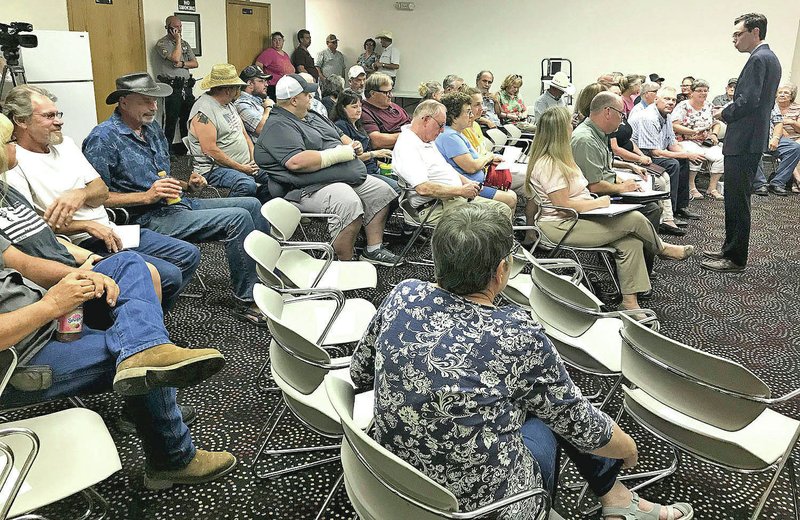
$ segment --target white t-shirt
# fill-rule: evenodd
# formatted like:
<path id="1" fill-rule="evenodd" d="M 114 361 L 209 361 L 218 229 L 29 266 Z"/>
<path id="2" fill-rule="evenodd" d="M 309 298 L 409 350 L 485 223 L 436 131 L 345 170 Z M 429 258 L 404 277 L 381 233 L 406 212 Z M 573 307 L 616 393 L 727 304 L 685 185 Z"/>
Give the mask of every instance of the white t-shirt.
<path id="1" fill-rule="evenodd" d="M 58 145 L 51 145 L 49 153 L 35 153 L 17 146 L 16 151 L 18 165 L 6 173 L 7 183 L 21 192 L 41 216 L 56 198 L 68 190 L 84 188 L 87 184 L 98 178 L 99 174 L 94 169 L 71 138 L 64 136 L 64 141 Z M 94 221 L 104 226 L 115 227 L 109 220 L 103 205 L 96 208 L 84 206 L 75 212 L 72 220 Z M 91 236 L 86 233 L 80 233 L 69 237 L 77 244 Z"/>
<path id="2" fill-rule="evenodd" d="M 389 45 L 388 47 L 384 48 L 378 61 L 384 63 L 400 65 L 400 51 L 393 45 Z M 394 78 L 397 74 L 398 69 L 390 69 L 381 67 L 380 72 Z"/>
<path id="3" fill-rule="evenodd" d="M 413 188 L 420 184 L 429 181 L 451 186 L 461 186 L 462 182 L 459 174 L 446 160 L 438 150 L 433 142 L 425 143 L 410 129 L 410 125 L 406 125 L 401 128 L 401 133 L 397 140 L 392 153 L 392 165 L 394 172 Z M 434 199 L 414 193 L 409 197 L 413 206 L 417 207 Z"/>

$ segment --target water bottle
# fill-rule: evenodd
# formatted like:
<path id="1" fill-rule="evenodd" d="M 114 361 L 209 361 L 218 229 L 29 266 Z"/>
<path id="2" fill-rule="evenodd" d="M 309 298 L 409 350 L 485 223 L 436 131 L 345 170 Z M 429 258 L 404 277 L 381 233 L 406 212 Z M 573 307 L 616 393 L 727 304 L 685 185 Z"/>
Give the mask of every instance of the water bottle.
<path id="1" fill-rule="evenodd" d="M 166 199 L 166 204 L 170 205 L 178 203 L 182 200 L 180 196 L 174 198 Z M 165 178 L 169 177 L 167 173 L 163 170 L 158 172 L 158 174 L 157 174 L 159 178 Z"/>

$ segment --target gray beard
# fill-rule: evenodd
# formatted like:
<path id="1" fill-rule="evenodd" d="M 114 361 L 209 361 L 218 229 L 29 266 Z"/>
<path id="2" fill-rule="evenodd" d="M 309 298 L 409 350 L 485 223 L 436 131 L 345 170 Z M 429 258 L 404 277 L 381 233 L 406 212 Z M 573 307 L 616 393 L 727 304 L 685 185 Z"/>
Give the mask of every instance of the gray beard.
<path id="1" fill-rule="evenodd" d="M 62 143 L 64 139 L 63 135 L 64 134 L 60 131 L 56 132 L 53 132 L 49 134 L 48 139 L 48 144 L 51 145 L 58 145 Z"/>

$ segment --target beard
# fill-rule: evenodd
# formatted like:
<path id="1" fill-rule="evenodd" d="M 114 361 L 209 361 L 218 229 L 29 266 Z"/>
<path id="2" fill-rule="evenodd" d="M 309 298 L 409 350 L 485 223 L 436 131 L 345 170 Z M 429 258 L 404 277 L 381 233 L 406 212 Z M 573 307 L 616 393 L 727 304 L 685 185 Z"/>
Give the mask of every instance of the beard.
<path id="1" fill-rule="evenodd" d="M 155 119 L 155 114 L 144 114 L 142 117 L 142 123 L 144 124 L 148 124 L 152 123 Z"/>
<path id="2" fill-rule="evenodd" d="M 62 131 L 54 131 L 49 134 L 48 139 L 48 145 L 58 145 L 62 143 L 64 139 Z"/>

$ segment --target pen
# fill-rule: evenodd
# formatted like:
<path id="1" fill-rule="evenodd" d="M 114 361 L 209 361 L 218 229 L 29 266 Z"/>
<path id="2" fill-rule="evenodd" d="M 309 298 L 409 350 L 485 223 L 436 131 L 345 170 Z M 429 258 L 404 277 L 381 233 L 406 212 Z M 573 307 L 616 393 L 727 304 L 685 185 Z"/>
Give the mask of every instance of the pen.
<path id="1" fill-rule="evenodd" d="M 612 197 L 609 199 L 613 202 L 617 202 L 622 200 L 622 197 Z"/>

